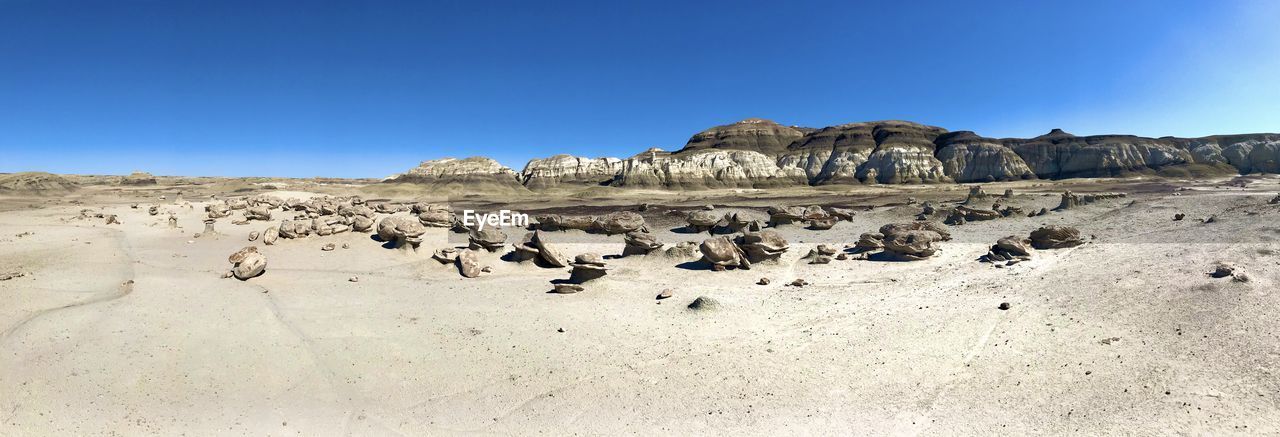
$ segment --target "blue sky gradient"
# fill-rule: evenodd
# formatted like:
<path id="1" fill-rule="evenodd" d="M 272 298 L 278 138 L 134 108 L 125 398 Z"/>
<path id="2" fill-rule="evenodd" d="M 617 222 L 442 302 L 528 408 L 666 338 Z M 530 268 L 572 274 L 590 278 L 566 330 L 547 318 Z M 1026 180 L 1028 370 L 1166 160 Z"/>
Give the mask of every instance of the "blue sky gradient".
<path id="1" fill-rule="evenodd" d="M 1077 134 L 1128 133 L 1151 136 L 1280 131 L 1280 1 L 1028 1 L 636 2 L 436 2 L 108 1 L 0 0 L 0 172 L 39 170 L 66 173 L 123 174 L 137 169 L 168 175 L 383 177 L 435 157 L 487 155 L 519 170 L 528 159 L 560 153 L 626 157 L 652 146 L 676 149 L 698 130 L 754 116 L 814 127 L 864 120 L 903 119 L 991 136 L 1035 136 L 1057 126 Z"/>

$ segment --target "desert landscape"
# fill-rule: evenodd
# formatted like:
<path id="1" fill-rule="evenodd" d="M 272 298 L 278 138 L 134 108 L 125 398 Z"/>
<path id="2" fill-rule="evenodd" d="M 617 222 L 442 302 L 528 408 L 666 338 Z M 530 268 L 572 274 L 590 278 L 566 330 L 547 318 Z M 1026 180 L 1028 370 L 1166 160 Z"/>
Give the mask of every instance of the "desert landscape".
<path id="1" fill-rule="evenodd" d="M 698 132 L 678 151 L 647 150 L 629 158 L 552 157 L 532 160 L 520 172 L 483 157 L 432 160 L 384 179 L 70 175 L 31 172 L 0 175 L 0 398 L 0 435 L 602 435 L 805 435 L 822 434 L 925 435 L 1251 435 L 1280 433 L 1280 331 L 1273 322 L 1280 257 L 1280 134 L 1197 137 L 1074 136 L 1060 130 L 1029 139 L 998 139 L 897 120 L 802 129 L 750 118 Z M 528 213 L 528 226 L 467 226 L 463 210 Z"/>

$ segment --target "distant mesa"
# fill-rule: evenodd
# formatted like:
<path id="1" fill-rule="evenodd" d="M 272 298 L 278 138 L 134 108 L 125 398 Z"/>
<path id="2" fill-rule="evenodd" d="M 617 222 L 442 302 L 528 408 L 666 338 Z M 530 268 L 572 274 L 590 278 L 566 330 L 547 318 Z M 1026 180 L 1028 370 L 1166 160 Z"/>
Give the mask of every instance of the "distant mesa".
<path id="1" fill-rule="evenodd" d="M 134 172 L 129 175 L 125 176 L 120 180 L 119 184 L 129 186 L 138 186 L 157 185 L 157 179 L 152 174 L 145 172 Z"/>
<path id="2" fill-rule="evenodd" d="M 1210 174 L 1280 173 L 1280 134 L 1219 135 L 1199 138 L 1150 138 L 1127 135 L 1076 136 L 1059 128 L 1033 138 L 988 138 L 971 131 L 957 131 L 900 120 L 861 122 L 818 128 L 787 126 L 765 119 L 752 118 L 695 133 L 681 149 L 671 152 L 654 147 L 627 158 L 559 156 L 530 160 L 519 173 L 485 157 L 426 161 L 408 172 L 390 177 L 386 181 L 473 190 L 534 190 L 598 186 L 692 190 L 715 188 L 757 188 L 841 184 L 915 184 L 1160 175 L 1183 177 Z"/>
<path id="3" fill-rule="evenodd" d="M 39 172 L 22 172 L 18 173 L 0 175 L 0 193 L 9 194 L 54 194 L 65 193 L 77 190 L 79 185 L 61 176 L 49 173 Z"/>

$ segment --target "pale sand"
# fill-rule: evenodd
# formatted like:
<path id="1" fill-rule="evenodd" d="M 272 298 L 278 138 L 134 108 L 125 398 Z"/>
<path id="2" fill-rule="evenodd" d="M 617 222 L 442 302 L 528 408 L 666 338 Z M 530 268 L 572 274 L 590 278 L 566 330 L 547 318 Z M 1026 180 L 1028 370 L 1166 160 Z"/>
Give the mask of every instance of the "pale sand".
<path id="1" fill-rule="evenodd" d="M 1132 196 L 1037 218 L 1010 218 L 958 226 L 938 257 L 916 262 L 839 261 L 813 266 L 800 259 L 816 242 L 848 243 L 886 223 L 910 221 L 920 207 L 901 205 L 903 196 L 958 201 L 965 187 L 877 187 L 744 193 L 749 196 L 880 206 L 826 232 L 781 227 L 793 247 L 779 264 L 719 273 L 678 267 L 683 261 L 656 256 L 609 259 L 609 275 L 573 295 L 548 294 L 551 280 L 568 278 L 568 269 L 545 269 L 481 256 L 495 271 L 471 280 L 429 258 L 432 250 L 450 245 L 444 230 L 434 229 L 417 254 L 385 249 L 364 233 L 250 244 L 245 236 L 269 225 L 236 226 L 220 219 L 221 238 L 191 238 L 202 229 L 202 204 L 217 187 L 186 191 L 190 210 L 154 198 L 165 186 L 135 191 L 88 188 L 75 195 L 87 204 L 30 208 L 41 199 L 7 199 L 0 215 L 0 270 L 29 273 L 0 283 L 0 435 L 296 435 L 589 434 L 702 435 L 1268 434 L 1280 432 L 1280 337 L 1276 288 L 1280 264 L 1280 205 L 1266 205 L 1279 186 L 1269 177 L 1244 190 L 1204 184 L 1181 194 L 1140 181 L 1070 185 L 1133 192 Z M 642 192 L 595 199 L 515 201 L 512 207 L 632 205 L 651 195 L 660 206 L 645 214 L 663 242 L 700 241 L 705 235 L 671 233 L 677 219 L 662 214 L 670 204 L 766 205 L 725 192 L 666 194 Z M 1000 269 L 976 261 L 997 238 L 1054 223 L 1073 224 L 1096 239 L 1078 248 L 1037 252 L 1031 261 Z M 266 274 L 248 281 L 222 278 L 230 252 L 254 244 L 270 259 Z M 569 257 L 580 252 L 621 253 L 622 238 L 569 232 L 548 234 Z M 1011 202 L 1027 209 L 1056 206 L 1061 183 L 986 184 L 987 192 L 1042 190 Z M 1219 260 L 1235 262 L 1250 282 L 1207 277 Z M 167 229 L 166 215 L 147 216 L 146 206 L 157 203 L 179 214 L 182 230 Z M 82 208 L 101 209 L 124 222 L 107 226 L 102 219 L 70 220 Z M 697 296 L 713 297 L 720 308 L 698 312 L 684 307 Z M 802 289 L 783 285 L 796 277 L 812 283 Z M 675 296 L 658 302 L 653 296 L 669 287 Z M 136 211 L 128 207 L 138 196 L 150 196 Z M 319 250 L 328 241 L 351 249 Z M 1218 223 L 1198 222 L 1215 213 Z"/>

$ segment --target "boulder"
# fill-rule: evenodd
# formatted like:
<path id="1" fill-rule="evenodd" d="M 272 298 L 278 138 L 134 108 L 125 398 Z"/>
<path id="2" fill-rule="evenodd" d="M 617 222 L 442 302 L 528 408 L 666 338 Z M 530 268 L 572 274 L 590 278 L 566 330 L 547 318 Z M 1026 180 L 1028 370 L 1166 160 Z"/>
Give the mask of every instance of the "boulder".
<path id="1" fill-rule="evenodd" d="M 917 260 L 924 259 L 936 254 L 938 248 L 937 243 L 949 239 L 949 234 L 945 236 L 939 232 L 932 224 L 925 222 L 917 222 L 902 224 L 892 224 L 881 227 L 880 232 L 884 237 L 882 241 L 885 252 L 899 259 L 910 260 Z"/>
<path id="2" fill-rule="evenodd" d="M 1031 245 L 1036 249 L 1054 249 L 1078 246 L 1085 242 L 1081 237 L 1079 231 L 1074 227 L 1054 225 L 1050 225 L 1039 228 L 1030 234 Z"/>
<path id="3" fill-rule="evenodd" d="M 777 231 L 766 229 L 756 232 L 744 232 L 738 239 L 737 246 L 750 263 L 757 263 L 769 260 L 778 260 L 789 248 L 789 243 Z"/>
<path id="4" fill-rule="evenodd" d="M 483 249 L 491 252 L 495 252 L 503 248 L 507 239 L 507 235 L 498 228 L 489 227 L 478 231 L 472 230 L 468 235 L 470 249 L 475 250 Z"/>
<path id="5" fill-rule="evenodd" d="M 777 206 L 772 206 L 767 209 L 770 219 L 770 225 L 777 226 L 804 220 L 804 217 L 806 212 L 805 208 L 799 207 Z"/>
<path id="6" fill-rule="evenodd" d="M 1026 238 L 1022 238 L 1015 236 L 1007 236 L 997 240 L 996 244 L 992 246 L 987 254 L 980 258 L 982 262 L 1000 262 L 1018 260 L 1028 260 L 1031 256 L 1031 240 Z"/>
<path id="7" fill-rule="evenodd" d="M 599 254 L 593 253 L 584 253 L 576 256 L 570 265 L 572 268 L 569 282 L 576 284 L 580 284 L 603 277 L 608 272 L 603 259 Z"/>
<path id="8" fill-rule="evenodd" d="M 634 231 L 624 234 L 624 246 L 623 256 L 638 255 L 646 255 L 655 250 L 659 249 L 664 245 L 652 234 L 643 232 Z"/>
<path id="9" fill-rule="evenodd" d="M 479 276 L 482 270 L 478 263 L 478 259 L 475 252 L 469 249 L 458 251 L 455 259 L 455 263 L 461 275 L 467 278 L 474 278 Z"/>
<path id="10" fill-rule="evenodd" d="M 233 265 L 232 274 L 236 279 L 245 280 L 261 275 L 265 270 L 267 263 L 266 257 L 258 252 L 256 246 L 247 246 L 229 256 L 228 261 Z"/>
<path id="11" fill-rule="evenodd" d="M 267 221 L 271 220 L 271 214 L 270 207 L 266 205 L 259 206 L 255 206 L 247 208 L 244 213 L 244 218 L 247 220 L 256 220 Z"/>
<path id="12" fill-rule="evenodd" d="M 687 215 L 686 219 L 690 228 L 697 232 L 712 232 L 722 219 L 722 216 L 712 211 L 704 210 L 697 210 L 691 212 Z"/>
<path id="13" fill-rule="evenodd" d="M 384 241 L 392 241 L 394 248 L 409 250 L 416 250 L 421 243 L 421 236 L 426 232 L 426 228 L 414 217 L 404 216 L 391 216 L 383 219 L 378 226 L 378 235 Z"/>
<path id="14" fill-rule="evenodd" d="M 637 231 L 645 228 L 645 220 L 639 213 L 628 211 L 616 211 L 594 219 L 593 230 L 609 235 L 622 234 L 630 232 Z"/>
<path id="15" fill-rule="evenodd" d="M 884 248 L 884 235 L 879 233 L 862 233 L 855 245 L 855 251 L 860 252 L 867 252 L 876 251 Z"/>
<path id="16" fill-rule="evenodd" d="M 709 238 L 703 241 L 699 247 L 703 257 L 703 261 L 722 268 L 729 267 L 737 267 L 745 269 L 749 269 L 751 264 L 745 252 L 731 240 L 725 236 Z"/>

